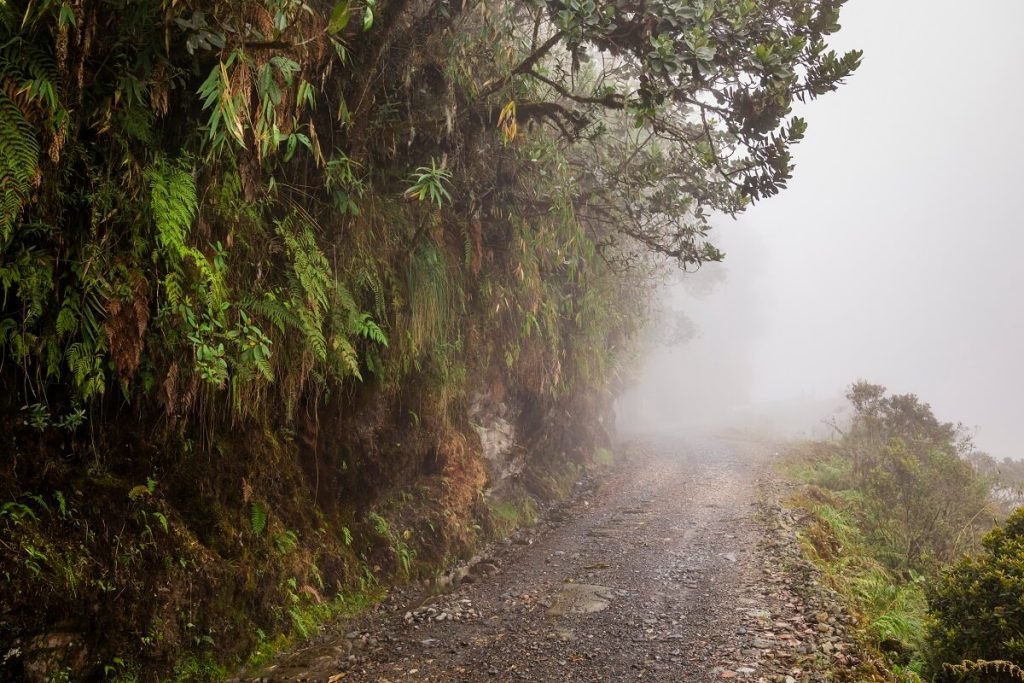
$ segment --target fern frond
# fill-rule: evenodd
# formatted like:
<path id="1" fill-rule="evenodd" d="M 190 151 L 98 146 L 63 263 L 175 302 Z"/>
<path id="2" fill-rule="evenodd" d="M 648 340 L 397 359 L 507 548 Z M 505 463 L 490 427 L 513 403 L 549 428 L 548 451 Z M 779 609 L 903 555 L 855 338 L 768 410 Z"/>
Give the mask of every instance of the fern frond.
<path id="1" fill-rule="evenodd" d="M 64 355 L 55 339 L 51 338 L 45 343 L 46 353 L 46 373 L 48 378 L 59 378 L 61 374 L 62 363 Z"/>
<path id="2" fill-rule="evenodd" d="M 342 310 L 354 312 L 359 309 L 349 289 L 339 280 L 335 284 L 335 289 L 334 294 L 337 304 Z"/>
<path id="3" fill-rule="evenodd" d="M 962 676 L 972 673 L 993 674 L 1005 674 L 1015 680 L 1024 681 L 1024 669 L 1011 661 L 1003 660 L 985 660 L 979 659 L 974 661 L 966 660 L 959 664 L 944 663 L 943 668 L 950 672 Z"/>
<path id="4" fill-rule="evenodd" d="M 327 360 L 328 348 L 322 325 L 323 325 L 322 316 L 316 311 L 306 308 L 300 308 L 297 314 L 300 322 L 300 329 L 304 336 L 306 344 L 310 347 L 317 359 L 322 362 Z"/>
<path id="5" fill-rule="evenodd" d="M 343 336 L 336 336 L 332 341 L 339 365 L 337 374 L 342 377 L 349 375 L 353 376 L 361 381 L 363 379 L 360 371 L 357 352 L 353 346 L 347 338 Z"/>
<path id="6" fill-rule="evenodd" d="M 301 322 L 287 302 L 281 300 L 279 289 L 265 294 L 262 298 L 247 300 L 244 307 L 254 314 L 263 318 L 277 329 L 281 334 L 285 332 L 286 327 L 297 329 L 301 327 Z"/>
<path id="7" fill-rule="evenodd" d="M 374 320 L 369 313 L 363 312 L 352 315 L 350 329 L 353 334 L 375 342 L 383 346 L 388 346 L 388 341 L 384 332 Z"/>
<path id="8" fill-rule="evenodd" d="M 176 306 L 184 301 L 184 292 L 181 278 L 179 274 L 173 272 L 166 275 L 163 282 L 164 286 L 164 293 L 166 298 L 170 305 Z"/>
<path id="9" fill-rule="evenodd" d="M 156 240 L 162 254 L 172 268 L 178 269 L 185 258 L 194 255 L 185 244 L 198 210 L 198 201 L 194 179 L 191 174 L 181 165 L 168 162 L 161 158 L 154 162 L 145 172 L 145 178 L 150 189 L 150 208 L 153 221 L 157 231 Z"/>
<path id="10" fill-rule="evenodd" d="M 262 356 L 254 357 L 254 364 L 261 375 L 269 382 L 273 382 L 275 378 L 273 370 L 268 359 Z"/>
<path id="11" fill-rule="evenodd" d="M 14 318 L 5 318 L 0 321 L 0 346 L 4 345 L 16 335 L 17 325 Z"/>
<path id="12" fill-rule="evenodd" d="M 266 527 L 268 516 L 268 511 L 265 505 L 258 501 L 251 502 L 250 516 L 251 530 L 254 535 L 261 535 Z"/>
<path id="13" fill-rule="evenodd" d="M 46 130 L 51 133 L 50 155 L 56 160 L 63 137 L 60 132 L 66 127 L 68 116 L 60 101 L 59 76 L 53 56 L 36 44 L 16 36 L 0 44 L 0 245 L 9 241 L 23 208 L 29 201 L 32 188 L 38 182 L 41 148 L 39 133 Z M 4 12 L 4 24 L 9 16 Z"/>
<path id="14" fill-rule="evenodd" d="M 73 305 L 73 298 L 67 297 L 63 303 L 56 319 L 56 331 L 59 336 L 64 336 L 73 334 L 78 330 L 79 324 L 79 315 Z"/>
<path id="15" fill-rule="evenodd" d="M 103 394 L 105 389 L 105 374 L 103 368 L 103 357 L 99 349 L 83 342 L 75 342 L 69 346 L 64 355 L 65 361 L 73 376 L 74 383 L 83 399 L 87 400 L 94 395 Z"/>
<path id="16" fill-rule="evenodd" d="M 356 280 L 358 284 L 370 290 L 373 296 L 373 308 L 375 315 L 379 318 L 383 318 L 386 310 L 386 303 L 383 284 L 378 274 L 365 268 L 359 272 Z"/>
<path id="17" fill-rule="evenodd" d="M 20 215 L 22 208 L 29 198 L 32 186 L 38 170 L 40 147 L 35 131 L 18 105 L 0 88 L 0 244 L 6 243 L 11 237 L 14 226 Z M 4 74 L 0 73 L 0 81 Z"/>

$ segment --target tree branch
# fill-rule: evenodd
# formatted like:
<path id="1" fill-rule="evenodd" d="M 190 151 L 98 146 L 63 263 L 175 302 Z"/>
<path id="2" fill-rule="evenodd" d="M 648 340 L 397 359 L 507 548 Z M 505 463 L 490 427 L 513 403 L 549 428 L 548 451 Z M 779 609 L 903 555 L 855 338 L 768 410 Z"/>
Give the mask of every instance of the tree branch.
<path id="1" fill-rule="evenodd" d="M 575 102 L 583 104 L 592 104 L 602 106 L 607 108 L 620 110 L 625 107 L 625 102 L 623 96 L 618 93 L 609 93 L 602 97 L 593 97 L 578 95 L 571 92 L 559 83 L 540 74 L 532 70 L 523 72 L 523 74 L 539 80 L 553 89 L 560 95 Z"/>
<path id="2" fill-rule="evenodd" d="M 505 86 L 514 76 L 519 75 L 531 70 L 533 66 L 549 52 L 562 38 L 562 31 L 557 31 L 528 56 L 508 73 L 503 77 L 493 82 L 485 84 L 481 89 L 480 97 L 486 97 L 496 92 Z"/>

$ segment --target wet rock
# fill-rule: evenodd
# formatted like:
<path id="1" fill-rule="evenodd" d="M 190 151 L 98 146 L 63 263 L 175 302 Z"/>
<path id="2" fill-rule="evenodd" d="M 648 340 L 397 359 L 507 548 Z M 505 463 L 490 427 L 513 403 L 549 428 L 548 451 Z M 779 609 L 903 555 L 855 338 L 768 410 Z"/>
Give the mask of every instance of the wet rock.
<path id="1" fill-rule="evenodd" d="M 83 639 L 75 632 L 50 632 L 33 637 L 25 646 L 22 660 L 26 683 L 47 683 L 53 680 L 81 680 L 88 661 L 88 651 Z"/>
<path id="2" fill-rule="evenodd" d="M 546 613 L 550 616 L 560 616 L 568 614 L 584 614 L 602 611 L 608 608 L 611 602 L 613 594 L 612 590 L 602 586 L 586 584 L 566 584 L 553 597 Z"/>
<path id="3" fill-rule="evenodd" d="M 482 561 L 472 566 L 471 574 L 479 576 L 491 576 L 496 574 L 500 571 L 498 566 L 492 562 L 486 561 Z"/>

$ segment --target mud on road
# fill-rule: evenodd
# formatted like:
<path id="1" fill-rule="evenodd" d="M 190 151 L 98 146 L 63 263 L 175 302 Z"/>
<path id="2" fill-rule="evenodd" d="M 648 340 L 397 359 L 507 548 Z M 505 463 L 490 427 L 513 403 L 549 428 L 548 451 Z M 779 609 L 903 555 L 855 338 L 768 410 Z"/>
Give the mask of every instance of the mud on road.
<path id="1" fill-rule="evenodd" d="M 628 459 L 611 477 L 535 528 L 492 548 L 453 592 L 427 597 L 410 592 L 397 594 L 338 635 L 298 651 L 266 670 L 249 673 L 238 680 L 297 681 L 696 681 L 739 680 L 780 682 L 850 680 L 859 657 L 848 635 L 851 621 L 814 587 L 809 567 L 799 559 L 793 530 L 781 508 L 764 495 L 771 446 L 725 439 L 647 441 L 630 446 Z"/>

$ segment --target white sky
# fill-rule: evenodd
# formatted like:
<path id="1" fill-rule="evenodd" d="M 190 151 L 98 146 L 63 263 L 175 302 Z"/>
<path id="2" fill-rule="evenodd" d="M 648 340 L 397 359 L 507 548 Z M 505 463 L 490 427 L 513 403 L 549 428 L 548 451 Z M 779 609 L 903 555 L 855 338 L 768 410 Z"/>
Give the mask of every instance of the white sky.
<path id="1" fill-rule="evenodd" d="M 797 169 L 789 190 L 752 208 L 740 221 L 719 226 L 719 241 L 727 253 L 728 283 L 706 302 L 676 299 L 703 331 L 699 341 L 653 358 L 646 376 L 666 383 L 666 363 L 709 392 L 718 366 L 744 377 L 735 401 L 833 397 L 858 377 L 917 394 L 930 403 L 940 418 L 978 427 L 977 444 L 997 456 L 1024 457 L 1024 307 L 1018 297 L 1024 292 L 1024 235 L 1020 216 L 1024 185 L 1024 115 L 1024 0 L 851 0 L 843 10 L 843 30 L 833 40 L 836 49 L 863 48 L 864 65 L 844 87 L 807 107 L 808 135 L 795 151 Z"/>

